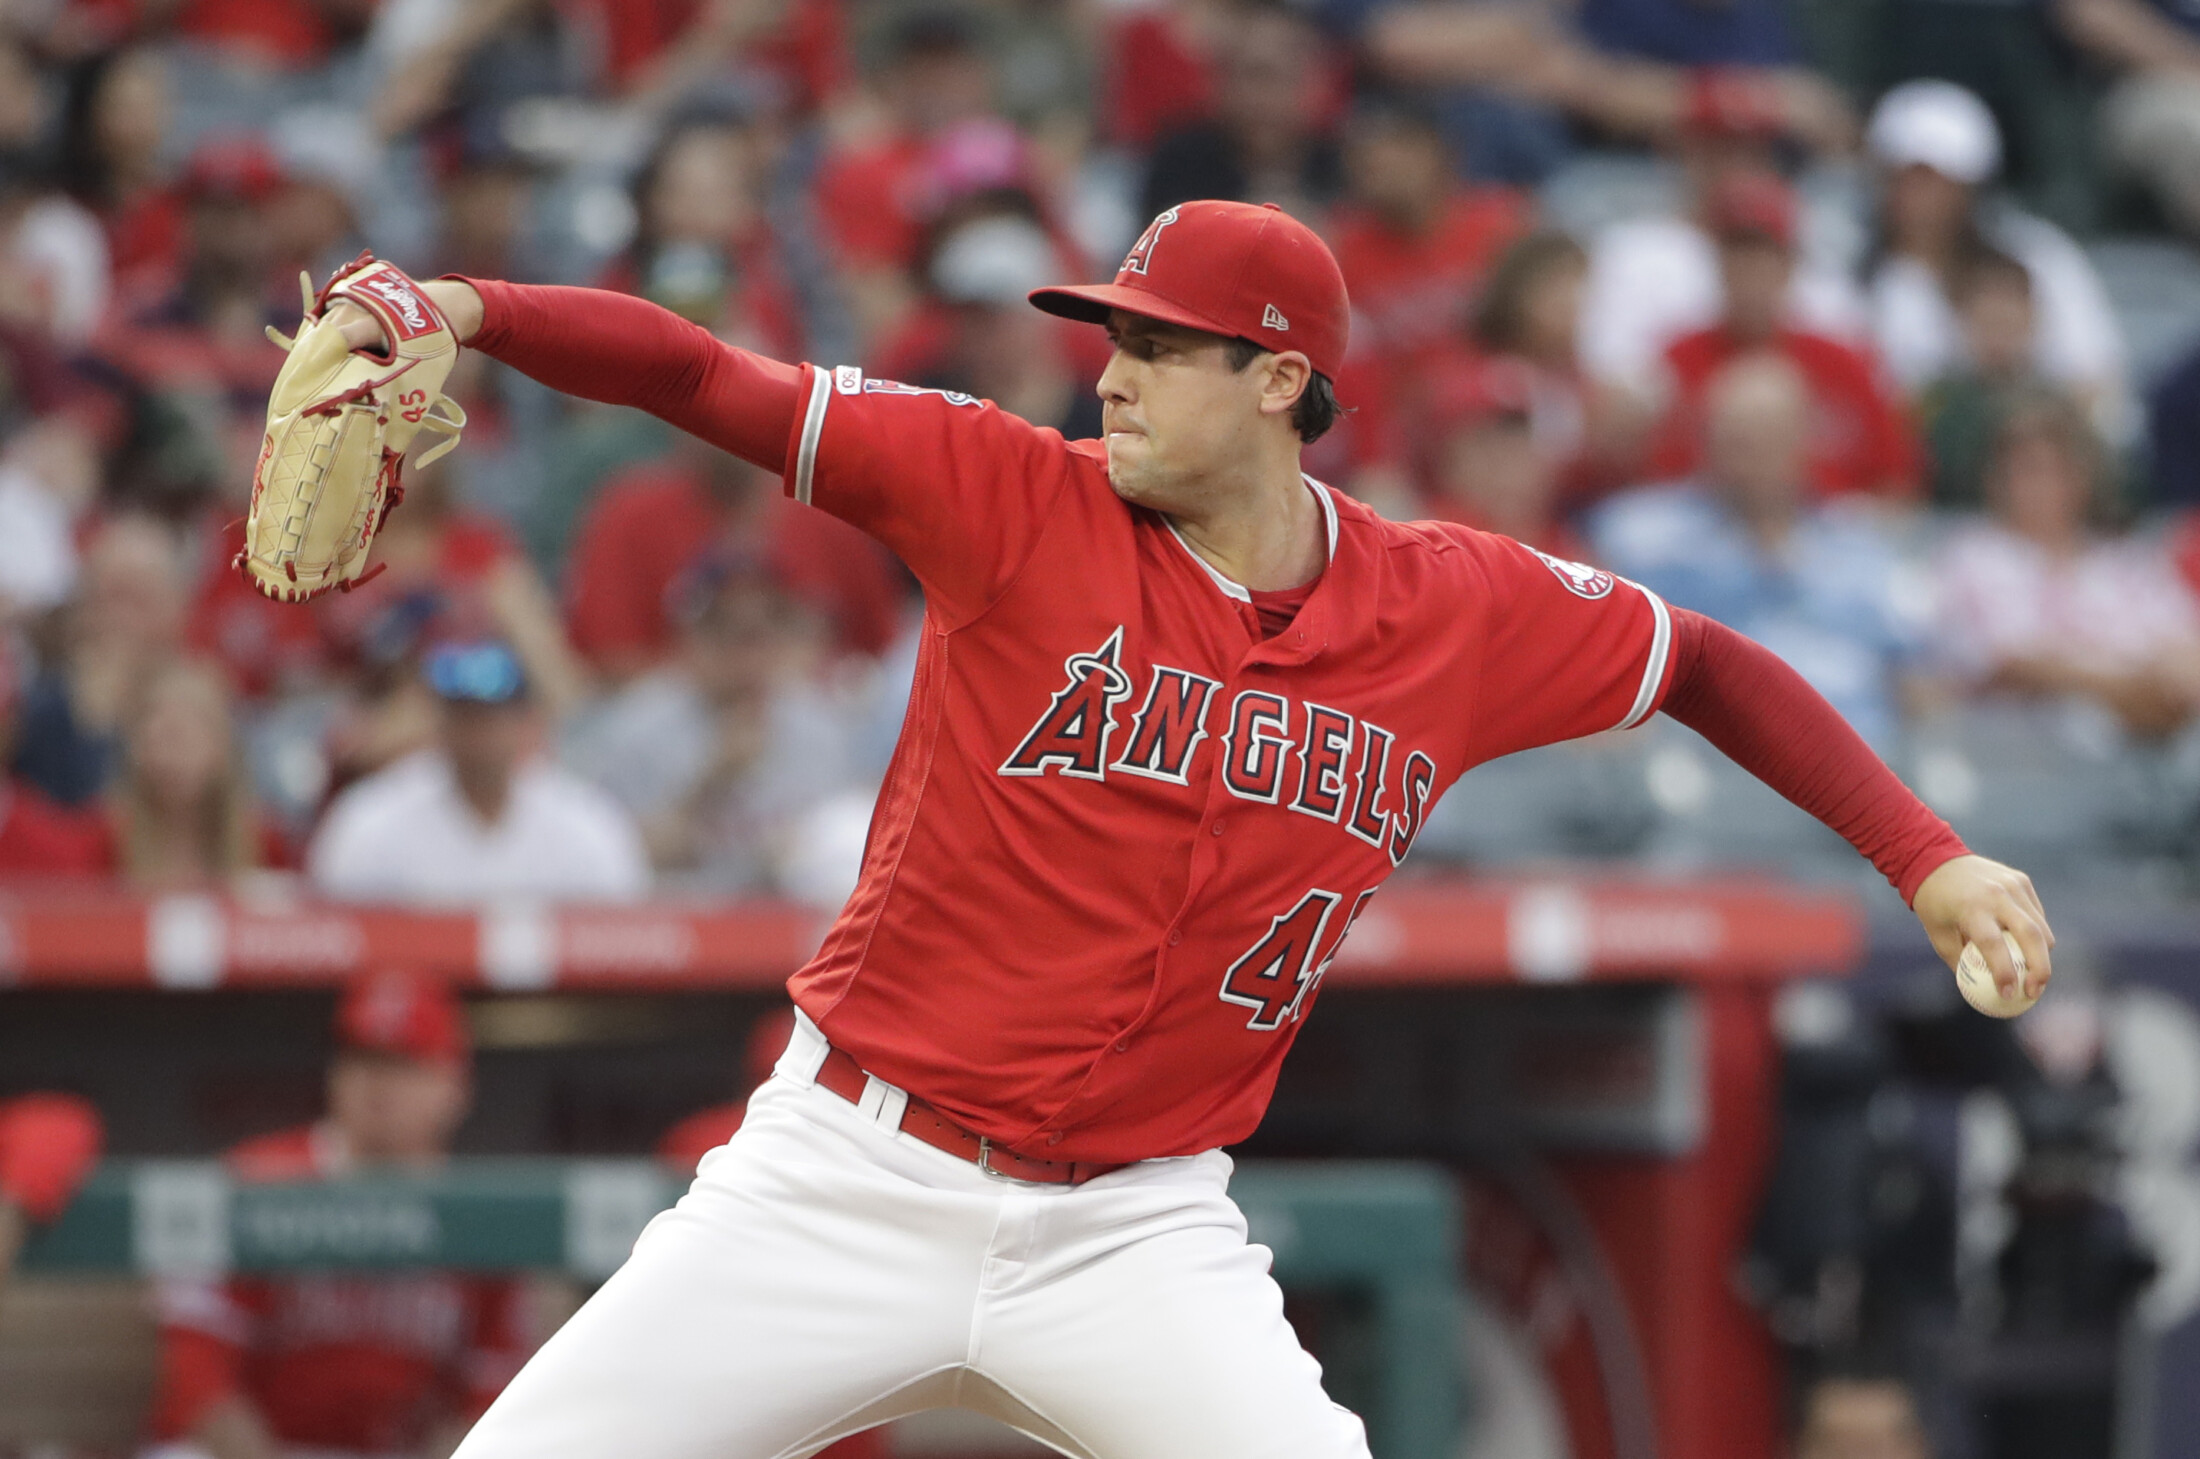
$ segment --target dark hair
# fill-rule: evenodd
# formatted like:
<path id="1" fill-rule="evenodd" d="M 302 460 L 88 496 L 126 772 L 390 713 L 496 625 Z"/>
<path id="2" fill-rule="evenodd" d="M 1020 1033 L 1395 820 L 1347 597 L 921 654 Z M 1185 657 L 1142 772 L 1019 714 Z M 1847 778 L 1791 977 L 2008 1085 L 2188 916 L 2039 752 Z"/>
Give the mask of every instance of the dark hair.
<path id="1" fill-rule="evenodd" d="M 94 55 L 68 71 L 63 87 L 56 165 L 57 181 L 69 195 L 93 210 L 103 209 L 114 201 L 112 170 L 98 145 L 96 122 L 97 101 L 108 78 L 131 53 L 129 46 Z"/>
<path id="2" fill-rule="evenodd" d="M 1291 423 L 1303 443 L 1311 443 L 1331 430 L 1346 410 L 1337 399 L 1332 381 L 1326 374 L 1316 371 L 1291 409 Z M 1261 354 L 1267 352 L 1266 347 L 1252 340 L 1240 337 L 1225 339 L 1225 357 L 1232 371 L 1242 372 Z"/>
<path id="3" fill-rule="evenodd" d="M 1403 130 L 1421 134 L 1448 148 L 1449 144 L 1442 117 L 1435 105 L 1423 94 L 1394 88 L 1376 87 L 1362 90 L 1354 100 L 1348 125 L 1373 130 Z"/>
<path id="4" fill-rule="evenodd" d="M 888 27 L 884 50 L 889 64 L 916 59 L 966 55 L 977 49 L 978 39 L 972 20 L 959 7 L 943 4 L 918 4 L 907 8 Z"/>
<path id="5" fill-rule="evenodd" d="M 692 137 L 722 134 L 743 135 L 748 129 L 746 119 L 735 108 L 697 106 L 682 110 L 665 124 L 642 163 L 627 183 L 637 222 L 628 250 L 634 258 L 646 260 L 658 246 L 650 199 L 677 150 Z"/>
<path id="6" fill-rule="evenodd" d="M 1553 230 L 1534 233 L 1512 244 L 1500 257 L 1487 278 L 1471 322 L 1472 337 L 1487 351 L 1510 352 L 1519 349 L 1525 329 L 1527 302 L 1532 290 L 1553 269 L 1560 266 L 1587 267 L 1588 256 L 1581 244 L 1567 233 Z"/>

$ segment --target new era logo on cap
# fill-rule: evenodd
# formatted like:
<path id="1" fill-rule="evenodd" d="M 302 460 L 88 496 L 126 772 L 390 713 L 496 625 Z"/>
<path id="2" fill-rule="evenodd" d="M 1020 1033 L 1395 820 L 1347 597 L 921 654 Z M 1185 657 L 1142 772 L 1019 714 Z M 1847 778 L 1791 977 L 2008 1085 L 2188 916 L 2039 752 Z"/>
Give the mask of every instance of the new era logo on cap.
<path id="1" fill-rule="evenodd" d="M 1068 318 L 1103 324 L 1113 309 L 1227 337 L 1246 339 L 1269 350 L 1302 352 L 1316 371 L 1334 379 L 1345 356 L 1350 311 L 1342 275 L 1328 247 L 1309 227 L 1273 206 L 1204 200 L 1185 203 L 1160 213 L 1143 232 L 1111 284 L 1039 289 L 1029 296 L 1038 308 Z"/>

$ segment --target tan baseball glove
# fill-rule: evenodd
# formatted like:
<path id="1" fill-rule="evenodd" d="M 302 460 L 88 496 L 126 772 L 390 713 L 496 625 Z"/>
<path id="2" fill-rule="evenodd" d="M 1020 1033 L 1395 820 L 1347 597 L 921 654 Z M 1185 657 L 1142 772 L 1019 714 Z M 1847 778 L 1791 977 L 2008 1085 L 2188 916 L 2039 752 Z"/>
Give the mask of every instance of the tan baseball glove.
<path id="1" fill-rule="evenodd" d="M 365 581 L 372 538 L 402 497 L 401 471 L 408 448 L 424 429 L 445 437 L 417 459 L 422 466 L 455 446 L 466 416 L 441 390 L 458 358 L 458 342 L 445 316 L 403 271 L 364 252 L 317 294 L 303 274 L 304 318 L 294 341 L 269 328 L 269 336 L 290 353 L 272 391 L 238 568 L 259 592 L 278 600 L 296 602 Z M 352 350 L 326 315 L 338 299 L 351 301 L 374 316 L 389 343 L 385 355 Z"/>

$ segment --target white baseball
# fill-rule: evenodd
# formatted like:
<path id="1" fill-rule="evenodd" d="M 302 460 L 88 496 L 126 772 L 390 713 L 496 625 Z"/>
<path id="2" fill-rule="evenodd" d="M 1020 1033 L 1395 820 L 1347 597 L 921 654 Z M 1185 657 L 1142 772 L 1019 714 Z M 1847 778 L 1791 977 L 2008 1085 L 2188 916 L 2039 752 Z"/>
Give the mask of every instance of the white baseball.
<path id="1" fill-rule="evenodd" d="M 2005 996 L 1996 982 L 1981 951 L 1974 943 L 1966 942 L 1955 969 L 1958 985 L 1963 998 L 1977 1011 L 1995 1018 L 2014 1018 L 2032 1007 L 2038 1000 L 2039 994 L 2025 991 L 2028 975 L 2028 967 L 2018 941 L 2005 930 L 2002 937 L 2018 974 L 2018 992 L 2013 996 Z"/>

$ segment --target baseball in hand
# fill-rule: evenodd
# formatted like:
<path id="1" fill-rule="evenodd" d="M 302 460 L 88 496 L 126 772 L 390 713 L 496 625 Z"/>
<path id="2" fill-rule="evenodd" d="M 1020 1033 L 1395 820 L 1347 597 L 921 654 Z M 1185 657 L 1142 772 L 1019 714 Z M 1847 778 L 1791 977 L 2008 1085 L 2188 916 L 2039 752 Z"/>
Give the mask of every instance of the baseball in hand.
<path id="1" fill-rule="evenodd" d="M 2025 1012 L 2038 1001 L 2039 993 L 2026 991 L 2029 973 L 2025 958 L 2014 936 L 2005 931 L 2001 935 L 2018 975 L 2018 992 L 2006 997 L 1997 984 L 1981 951 L 1975 943 L 1966 942 L 1956 967 L 1956 977 L 1961 995 L 1977 1011 L 1995 1018 L 2013 1018 Z"/>

